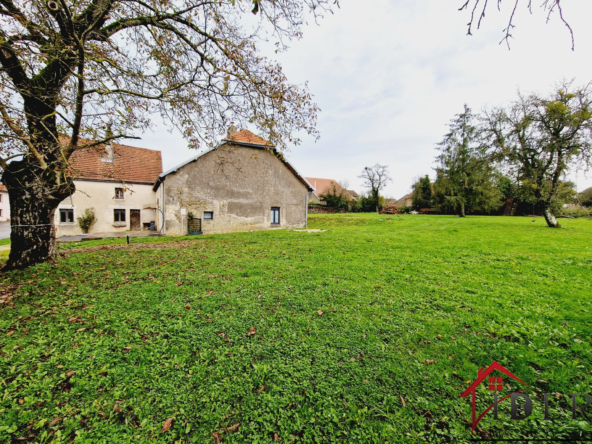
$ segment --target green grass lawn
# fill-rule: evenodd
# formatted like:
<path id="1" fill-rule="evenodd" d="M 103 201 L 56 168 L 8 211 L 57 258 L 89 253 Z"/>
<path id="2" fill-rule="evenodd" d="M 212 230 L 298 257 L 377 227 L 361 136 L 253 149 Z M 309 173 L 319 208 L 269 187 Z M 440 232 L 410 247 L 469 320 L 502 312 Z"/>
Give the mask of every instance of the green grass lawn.
<path id="1" fill-rule="evenodd" d="M 591 425 L 582 415 L 571 421 L 571 393 L 592 393 L 592 284 L 592 221 L 566 219 L 562 230 L 547 229 L 543 219 L 481 217 L 344 215 L 311 215 L 308 227 L 327 230 L 313 233 L 285 230 L 195 237 L 134 239 L 130 248 L 120 239 L 66 245 L 58 262 L 4 275 L 1 290 L 15 294 L 12 304 L 0 307 L 0 442 L 52 442 L 125 443 L 129 442 L 190 443 L 340 442 L 355 443 L 467 442 L 471 438 L 590 438 Z M 509 420 L 508 400 L 501 404 L 499 421 L 487 414 L 475 435 L 470 434 L 470 400 L 459 396 L 477 376 L 478 369 L 489 365 L 496 360 L 527 383 L 534 413 L 524 421 Z M 482 385 L 477 394 L 479 411 L 491 403 L 492 394 Z M 543 421 L 542 392 L 548 392 L 552 421 Z M 174 418 L 167 432 L 162 428 L 168 418 Z"/>

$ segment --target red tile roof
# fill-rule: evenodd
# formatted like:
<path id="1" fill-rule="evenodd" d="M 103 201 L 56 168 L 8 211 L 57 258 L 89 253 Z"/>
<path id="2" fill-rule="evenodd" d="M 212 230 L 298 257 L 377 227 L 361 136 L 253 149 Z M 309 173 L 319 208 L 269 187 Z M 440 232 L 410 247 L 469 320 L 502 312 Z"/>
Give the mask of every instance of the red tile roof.
<path id="1" fill-rule="evenodd" d="M 269 146 L 273 146 L 271 143 L 254 134 L 248 130 L 244 129 L 228 136 L 224 140 L 233 142 L 253 144 L 254 145 Z"/>
<path id="2" fill-rule="evenodd" d="M 88 148 L 82 148 L 74 152 L 69 161 L 73 177 L 81 179 L 99 179 L 129 182 L 139 182 L 154 183 L 163 170 L 162 165 L 161 152 L 158 151 L 118 144 L 113 143 L 113 162 L 108 162 L 100 158 L 106 156 L 105 145 Z"/>
<path id="3" fill-rule="evenodd" d="M 335 186 L 338 192 L 341 190 L 345 191 L 348 196 L 349 192 L 341 187 L 338 182 L 331 179 L 313 178 L 308 177 L 304 178 L 315 188 L 314 194 L 318 197 L 332 190 L 333 186 Z"/>

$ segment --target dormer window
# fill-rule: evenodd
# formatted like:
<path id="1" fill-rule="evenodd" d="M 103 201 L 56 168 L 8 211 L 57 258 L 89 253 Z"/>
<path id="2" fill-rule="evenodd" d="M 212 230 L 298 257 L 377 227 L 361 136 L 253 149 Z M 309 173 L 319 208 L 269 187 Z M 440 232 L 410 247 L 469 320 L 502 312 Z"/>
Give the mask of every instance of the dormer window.
<path id="1" fill-rule="evenodd" d="M 125 197 L 125 189 L 123 188 L 115 188 L 115 199 L 124 199 Z"/>

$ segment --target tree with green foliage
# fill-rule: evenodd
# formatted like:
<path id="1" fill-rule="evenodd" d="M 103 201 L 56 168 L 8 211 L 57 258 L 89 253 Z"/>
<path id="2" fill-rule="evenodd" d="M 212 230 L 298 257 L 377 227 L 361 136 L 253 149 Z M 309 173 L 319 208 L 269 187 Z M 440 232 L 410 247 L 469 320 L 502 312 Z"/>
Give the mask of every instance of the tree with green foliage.
<path id="1" fill-rule="evenodd" d="M 287 142 L 298 143 L 297 132 L 302 131 L 316 136 L 317 107 L 307 89 L 289 83 L 280 65 L 261 56 L 256 47 L 260 37 L 274 35 L 280 50 L 286 48 L 288 40 L 301 37 L 307 11 L 316 18 L 336 4 L 335 0 L 222 0 L 195 2 L 180 0 L 147 2 L 119 0 L 49 0 L 45 1 L 3 0 L 0 4 L 0 163 L 3 184 L 8 188 L 11 207 L 11 251 L 5 269 L 24 267 L 56 258 L 54 215 L 59 203 L 76 191 L 68 161 L 75 152 L 122 138 L 137 138 L 134 134 L 151 128 L 151 116 L 159 116 L 183 134 L 190 146 L 196 148 L 202 143 L 212 146 L 231 124 L 253 124 L 276 146 L 284 148 Z M 258 14 L 260 24 L 251 29 L 244 26 L 244 15 Z"/>
<path id="2" fill-rule="evenodd" d="M 419 211 L 425 208 L 431 208 L 432 204 L 432 187 L 430 179 L 427 174 L 426 176 L 422 177 L 416 182 L 412 185 L 413 191 L 412 202 L 412 206 L 414 210 Z"/>
<path id="3" fill-rule="evenodd" d="M 570 81 L 559 86 L 555 92 L 548 96 L 533 94 L 527 96 L 519 95 L 518 99 L 509 106 L 486 111 L 480 133 L 488 139 L 492 158 L 505 163 L 527 194 L 531 195 L 535 205 L 541 207 L 547 223 L 549 227 L 560 227 L 556 217 L 558 204 L 564 199 L 565 188 L 563 179 L 571 166 L 579 165 L 588 168 L 592 165 L 592 97 L 589 86 L 574 87 Z"/>
<path id="4" fill-rule="evenodd" d="M 450 131 L 438 145 L 441 154 L 437 157 L 437 179 L 434 185 L 434 200 L 438 209 L 443 212 L 454 211 L 458 213 L 460 217 L 466 217 L 467 210 L 487 212 L 499 207 L 501 203 L 501 194 L 495 180 L 496 171 L 487 155 L 486 150 L 479 138 L 474 116 L 469 107 L 465 105 L 463 113 L 457 115 L 449 124 Z"/>
<path id="5" fill-rule="evenodd" d="M 331 186 L 327 190 L 318 197 L 325 202 L 327 206 L 333 208 L 337 211 L 343 210 L 347 210 L 351 200 L 352 200 L 350 195 L 340 184 L 333 182 Z"/>
<path id="6" fill-rule="evenodd" d="M 591 187 L 578 194 L 578 197 L 579 201 L 583 206 L 587 207 L 591 207 L 592 205 L 592 187 Z"/>

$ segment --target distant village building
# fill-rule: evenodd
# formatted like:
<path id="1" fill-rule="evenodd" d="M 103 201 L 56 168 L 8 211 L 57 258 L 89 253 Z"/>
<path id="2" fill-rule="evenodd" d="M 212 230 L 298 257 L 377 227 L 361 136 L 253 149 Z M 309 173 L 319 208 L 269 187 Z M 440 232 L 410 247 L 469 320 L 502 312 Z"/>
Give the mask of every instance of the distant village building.
<path id="1" fill-rule="evenodd" d="M 315 178 L 307 177 L 306 179 L 312 186 L 315 189 L 309 193 L 309 202 L 323 205 L 327 204 L 323 201 L 322 196 L 331 192 L 335 189 L 337 193 L 344 192 L 349 200 L 354 200 L 354 199 L 349 191 L 344 189 L 338 182 L 332 179 Z"/>
<path id="2" fill-rule="evenodd" d="M 353 199 L 357 201 L 359 198 L 359 196 L 357 192 L 353 190 L 347 190 L 347 191 Z"/>
<path id="3" fill-rule="evenodd" d="M 280 228 L 302 228 L 307 226 L 308 193 L 314 189 L 271 144 L 247 130 L 237 131 L 232 127 L 219 147 L 198 155 L 160 175 L 153 188 L 159 208 L 165 219 L 164 232 L 168 235 L 184 235 L 194 229 L 205 234 Z M 194 220 L 200 220 L 201 226 L 194 224 Z"/>
<path id="4" fill-rule="evenodd" d="M 8 193 L 6 186 L 0 183 L 0 222 L 5 222 L 10 220 L 10 209 Z"/>
<path id="5" fill-rule="evenodd" d="M 161 152 L 147 149 L 112 143 L 94 147 L 80 149 L 74 152 L 69 161 L 76 188 L 75 193 L 60 203 L 55 215 L 55 222 L 58 236 L 82 234 L 82 231 L 78 224 L 78 218 L 83 215 L 86 209 L 93 208 L 97 220 L 89 232 L 118 232 L 147 230 L 153 227 L 158 229 L 158 221 L 155 197 L 153 186 L 162 170 Z"/>
<path id="6" fill-rule="evenodd" d="M 395 202 L 393 204 L 397 207 L 411 207 L 413 204 L 413 192 L 411 192 Z"/>

